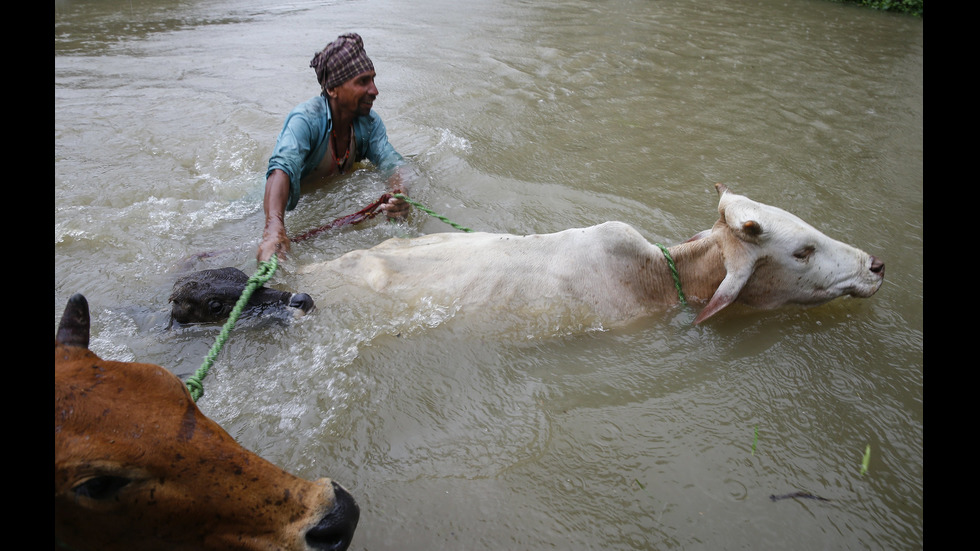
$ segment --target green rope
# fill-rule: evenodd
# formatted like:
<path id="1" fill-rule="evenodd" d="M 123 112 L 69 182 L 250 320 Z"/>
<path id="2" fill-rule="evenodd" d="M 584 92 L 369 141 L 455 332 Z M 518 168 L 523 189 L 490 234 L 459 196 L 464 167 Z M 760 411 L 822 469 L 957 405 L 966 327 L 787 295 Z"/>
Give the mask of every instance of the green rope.
<path id="1" fill-rule="evenodd" d="M 678 272 L 674 262 L 667 248 L 662 243 L 655 243 L 655 245 L 661 249 L 667 261 L 669 267 L 672 273 L 675 285 L 681 304 L 687 305 L 686 299 L 682 290 Z"/>
<path id="2" fill-rule="evenodd" d="M 446 223 L 455 228 L 465 232 L 473 232 L 473 230 L 462 226 L 455 223 L 429 209 L 405 195 L 400 193 L 392 194 L 393 197 L 404 200 L 418 209 Z"/>
<path id="3" fill-rule="evenodd" d="M 273 254 L 268 261 L 260 262 L 258 270 L 248 280 L 245 288 L 234 308 L 202 365 L 186 382 L 188 388 L 195 402 L 204 394 L 202 382 L 207 373 L 227 339 L 238 318 L 255 290 L 267 282 L 275 273 L 278 263 L 277 255 Z"/>

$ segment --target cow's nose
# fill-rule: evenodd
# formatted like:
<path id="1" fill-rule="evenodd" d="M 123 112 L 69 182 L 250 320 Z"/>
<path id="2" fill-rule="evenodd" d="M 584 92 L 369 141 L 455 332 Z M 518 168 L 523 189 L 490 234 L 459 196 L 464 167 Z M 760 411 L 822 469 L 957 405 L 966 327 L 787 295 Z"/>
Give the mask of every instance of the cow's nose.
<path id="1" fill-rule="evenodd" d="M 359 508 L 354 499 L 348 492 L 335 482 L 331 482 L 334 492 L 335 499 L 333 508 L 312 528 L 306 533 L 306 541 L 314 549 L 321 551 L 343 551 L 347 549 L 351 542 L 359 517 Z"/>
<path id="2" fill-rule="evenodd" d="M 289 302 L 289 307 L 298 308 L 302 310 L 304 314 L 309 313 L 315 306 L 312 298 L 307 293 L 297 293 L 292 295 Z"/>
<path id="3" fill-rule="evenodd" d="M 874 273 L 879 274 L 883 276 L 884 274 L 884 263 L 876 257 L 871 256 L 871 265 L 870 270 Z"/>

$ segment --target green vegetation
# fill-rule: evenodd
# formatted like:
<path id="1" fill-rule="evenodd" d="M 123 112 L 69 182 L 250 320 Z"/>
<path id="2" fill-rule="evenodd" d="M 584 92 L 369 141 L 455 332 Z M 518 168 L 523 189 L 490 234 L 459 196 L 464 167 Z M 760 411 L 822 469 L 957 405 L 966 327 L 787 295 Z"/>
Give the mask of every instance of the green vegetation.
<path id="1" fill-rule="evenodd" d="M 840 2 L 847 2 L 856 4 L 878 10 L 897 12 L 922 17 L 924 0 L 834 0 Z"/>

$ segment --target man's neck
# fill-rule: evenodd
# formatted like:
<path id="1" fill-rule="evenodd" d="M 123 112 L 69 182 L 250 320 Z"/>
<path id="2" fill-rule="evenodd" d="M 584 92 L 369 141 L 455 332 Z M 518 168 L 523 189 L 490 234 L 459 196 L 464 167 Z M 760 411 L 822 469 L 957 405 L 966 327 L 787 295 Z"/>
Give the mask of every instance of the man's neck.
<path id="1" fill-rule="evenodd" d="M 340 132 L 348 130 L 350 128 L 355 117 L 354 113 L 345 112 L 337 107 L 332 99 L 328 97 L 327 99 L 330 109 L 333 122 L 333 131 L 339 134 Z"/>

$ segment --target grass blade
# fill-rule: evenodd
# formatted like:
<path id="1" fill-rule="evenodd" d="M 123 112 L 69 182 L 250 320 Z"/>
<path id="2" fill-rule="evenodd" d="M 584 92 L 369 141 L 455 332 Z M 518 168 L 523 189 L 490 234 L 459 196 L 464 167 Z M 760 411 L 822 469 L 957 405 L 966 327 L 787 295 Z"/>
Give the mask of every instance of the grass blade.
<path id="1" fill-rule="evenodd" d="M 860 472 L 860 476 L 863 476 L 867 472 L 868 468 L 870 462 L 871 450 L 870 444 L 868 444 L 864 453 L 862 461 L 862 466 Z"/>

